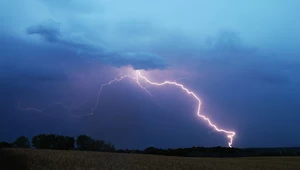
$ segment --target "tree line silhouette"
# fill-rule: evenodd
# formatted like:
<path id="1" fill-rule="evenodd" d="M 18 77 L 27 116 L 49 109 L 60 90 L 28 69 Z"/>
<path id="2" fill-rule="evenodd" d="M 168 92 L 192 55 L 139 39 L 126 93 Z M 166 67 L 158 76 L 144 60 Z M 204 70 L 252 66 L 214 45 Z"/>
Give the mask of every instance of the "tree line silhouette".
<path id="1" fill-rule="evenodd" d="M 233 157 L 256 156 L 300 156 L 300 147 L 282 148 L 252 148 L 242 149 L 238 148 L 216 147 L 211 147 L 207 148 L 203 147 L 181 148 L 173 149 L 162 149 L 153 147 L 149 147 L 143 150 L 136 150 L 122 149 L 116 150 L 114 145 L 109 142 L 102 140 L 96 140 L 86 135 L 80 135 L 75 139 L 74 137 L 51 134 L 40 134 L 33 137 L 30 143 L 27 137 L 23 136 L 18 137 L 15 141 L 11 143 L 5 142 L 0 142 L 0 148 L 29 148 L 44 149 L 67 150 L 96 151 L 124 153 L 147 154 L 173 156 L 196 157 Z"/>
<path id="2" fill-rule="evenodd" d="M 96 140 L 86 135 L 81 135 L 76 138 L 68 136 L 57 135 L 53 134 L 40 134 L 38 135 L 33 137 L 31 143 L 31 145 L 27 137 L 23 136 L 18 137 L 13 143 L 4 142 L 0 142 L 0 148 L 28 148 L 32 147 L 38 149 L 45 149 L 66 150 L 76 150 L 97 151 L 107 151 L 105 152 L 115 151 L 115 147 L 110 142 L 106 142 L 103 140 Z M 75 147 L 75 143 L 76 145 L 78 147 Z"/>

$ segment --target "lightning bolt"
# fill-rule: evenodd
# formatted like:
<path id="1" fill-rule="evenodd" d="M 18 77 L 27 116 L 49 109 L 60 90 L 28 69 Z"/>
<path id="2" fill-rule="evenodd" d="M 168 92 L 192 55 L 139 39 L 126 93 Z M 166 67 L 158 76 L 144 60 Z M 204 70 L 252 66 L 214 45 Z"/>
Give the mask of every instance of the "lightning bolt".
<path id="1" fill-rule="evenodd" d="M 139 77 L 137 76 L 135 77 L 127 75 L 124 75 L 119 78 L 114 79 L 108 82 L 109 83 L 102 84 L 97 94 L 98 94 L 97 97 L 95 105 L 91 110 L 91 115 L 93 115 L 93 113 L 98 107 L 99 102 L 100 98 L 100 95 L 102 91 L 105 86 L 108 86 L 116 82 L 118 82 L 126 78 L 128 78 L 136 81 L 139 86 L 147 93 L 151 96 L 153 96 L 146 88 L 141 85 L 139 81 Z"/>
<path id="2" fill-rule="evenodd" d="M 156 86 L 173 85 L 180 88 L 188 94 L 195 98 L 197 100 L 198 104 L 197 112 L 197 116 L 201 118 L 206 121 L 209 125 L 210 126 L 215 130 L 219 132 L 225 133 L 228 139 L 229 139 L 228 146 L 231 147 L 232 147 L 233 142 L 235 134 L 235 132 L 234 131 L 230 131 L 219 128 L 206 116 L 201 114 L 200 109 L 201 111 L 201 101 L 199 97 L 193 92 L 186 88 L 185 86 L 174 81 L 175 82 L 169 81 L 165 81 L 161 83 L 153 82 L 149 80 L 149 79 L 142 75 L 140 71 L 136 70 L 137 77 L 139 77 L 149 84 Z"/>
<path id="3" fill-rule="evenodd" d="M 41 113 L 54 106 L 60 106 L 68 111 L 69 115 L 73 117 L 80 118 L 88 116 L 90 116 L 90 114 L 81 115 L 81 116 L 73 114 L 72 110 L 76 108 L 78 108 L 82 105 L 84 104 L 82 103 L 76 107 L 72 106 L 73 104 L 69 107 L 65 104 L 61 102 L 56 102 L 52 103 L 45 107 L 41 109 L 35 108 L 24 108 L 20 107 L 20 101 L 18 104 L 18 109 L 24 111 L 32 111 Z"/>
<path id="4" fill-rule="evenodd" d="M 209 126 L 213 128 L 215 131 L 223 133 L 227 136 L 228 140 L 228 146 L 232 148 L 233 141 L 236 133 L 233 131 L 225 130 L 221 128 L 220 128 L 214 123 L 206 116 L 202 114 L 201 113 L 201 101 L 199 97 L 192 91 L 187 88 L 182 84 L 178 83 L 175 81 L 154 82 L 149 80 L 147 77 L 143 76 L 139 70 L 136 70 L 136 76 L 124 75 L 118 78 L 112 80 L 107 83 L 101 85 L 99 89 L 97 94 L 97 98 L 94 107 L 91 109 L 90 114 L 83 115 L 86 116 L 90 116 L 94 114 L 94 112 L 98 107 L 98 106 L 100 99 L 100 95 L 104 87 L 120 81 L 124 79 L 131 79 L 135 81 L 140 88 L 151 96 L 153 96 L 141 83 L 140 81 L 142 81 L 149 84 L 149 85 L 158 86 L 172 85 L 178 87 L 189 95 L 193 97 L 198 103 L 197 112 L 196 111 L 197 116 L 207 122 Z M 80 117 L 72 114 L 72 107 L 69 107 L 64 104 L 60 102 L 55 102 L 42 109 L 30 108 L 20 108 L 20 102 L 17 107 L 21 110 L 26 111 L 31 111 L 42 112 L 54 105 L 59 105 L 68 110 L 71 116 Z"/>
<path id="5" fill-rule="evenodd" d="M 67 106 L 63 103 L 59 102 L 55 102 L 49 105 L 44 108 L 40 109 L 36 108 L 21 108 L 20 105 L 20 101 L 18 104 L 18 109 L 25 111 L 31 111 L 42 112 L 51 107 L 52 106 L 57 105 L 61 106 L 66 109 L 69 110 L 70 110 L 70 107 Z"/>

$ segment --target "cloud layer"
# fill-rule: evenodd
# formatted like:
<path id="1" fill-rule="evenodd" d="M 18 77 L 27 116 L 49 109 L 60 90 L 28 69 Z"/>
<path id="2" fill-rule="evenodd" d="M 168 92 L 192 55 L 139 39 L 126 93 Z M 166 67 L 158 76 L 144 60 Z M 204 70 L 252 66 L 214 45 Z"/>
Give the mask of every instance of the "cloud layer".
<path id="1" fill-rule="evenodd" d="M 99 109 L 95 117 L 77 120 L 69 117 L 65 110 L 59 107 L 52 108 L 43 115 L 19 112 L 15 108 L 16 102 L 21 102 L 22 106 L 42 107 L 54 101 L 60 101 L 71 105 L 88 101 L 75 113 L 86 114 L 92 106 L 100 86 L 117 76 L 133 72 L 131 68 L 143 70 L 153 80 L 173 80 L 186 76 L 190 79 L 178 79 L 203 99 L 203 111 L 223 127 L 236 130 L 238 135 L 235 146 L 247 147 L 254 146 L 292 146 L 300 142 L 300 138 L 295 136 L 298 132 L 297 121 L 299 117 L 300 86 L 299 33 L 300 27 L 297 14 L 300 1 L 281 2 L 272 0 L 244 2 L 238 0 L 220 1 L 222 0 L 204 1 L 191 0 L 183 1 L 166 0 L 162 1 L 118 0 L 114 1 L 98 0 L 89 0 L 43 1 L 27 0 L 25 4 L 16 0 L 0 1 L 0 87 L 2 108 L 0 115 L 0 132 L 14 138 L 19 134 L 27 133 L 62 132 L 62 129 L 68 129 L 68 133 L 83 133 L 111 139 L 119 146 L 128 146 L 133 143 L 143 147 L 150 145 L 183 147 L 182 146 L 221 144 L 225 141 L 219 134 L 207 133 L 207 126 L 194 117 L 193 101 L 176 89 L 171 87 L 159 88 L 147 87 L 155 96 L 151 99 L 132 83 L 126 81 L 115 84 L 103 91 Z M 162 106 L 158 106 L 151 101 L 157 99 Z M 5 132 L 6 129 L 14 129 L 14 132 Z M 59 127 L 51 126 L 59 121 Z M 137 143 L 143 137 L 148 140 Z M 164 142 L 160 141 L 159 137 L 164 137 Z"/>
<path id="2" fill-rule="evenodd" d="M 55 43 L 66 46 L 66 47 L 76 51 L 78 53 L 85 54 L 90 57 L 96 58 L 105 63 L 118 67 L 127 66 L 131 66 L 135 69 L 146 69 L 144 70 L 153 69 L 162 69 L 166 68 L 167 64 L 164 58 L 155 54 L 147 52 L 121 52 L 113 51 L 109 49 L 106 49 L 100 45 L 96 45 L 90 44 L 79 39 L 73 39 L 72 37 L 68 37 L 61 32 L 60 27 L 61 24 L 55 21 L 50 19 L 43 22 L 37 25 L 29 26 L 26 30 L 29 35 L 37 34 L 41 37 L 46 41 L 51 43 Z"/>

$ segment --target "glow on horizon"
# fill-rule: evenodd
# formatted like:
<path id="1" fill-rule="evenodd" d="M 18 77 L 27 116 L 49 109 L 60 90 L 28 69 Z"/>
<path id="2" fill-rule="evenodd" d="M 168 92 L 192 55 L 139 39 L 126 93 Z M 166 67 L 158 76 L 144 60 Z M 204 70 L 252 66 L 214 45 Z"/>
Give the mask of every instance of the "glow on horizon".
<path id="1" fill-rule="evenodd" d="M 94 112 L 98 107 L 99 102 L 100 98 L 100 95 L 104 87 L 120 81 L 126 78 L 129 78 L 135 81 L 138 85 L 140 87 L 147 93 L 151 96 L 154 96 L 141 84 L 140 80 L 145 80 L 143 81 L 151 85 L 158 86 L 172 85 L 180 88 L 184 91 L 189 95 L 193 96 L 197 101 L 198 103 L 197 112 L 197 116 L 201 118 L 207 122 L 210 127 L 211 127 L 218 132 L 220 132 L 225 133 L 228 139 L 229 139 L 228 144 L 228 145 L 231 149 L 233 143 L 234 137 L 236 133 L 233 131 L 225 130 L 221 128 L 220 128 L 214 123 L 206 116 L 202 114 L 201 113 L 201 101 L 199 97 L 192 91 L 187 88 L 182 84 L 178 83 L 175 81 L 167 81 L 169 80 L 160 83 L 151 81 L 145 76 L 143 76 L 139 70 L 135 71 L 136 76 L 124 75 L 118 78 L 112 80 L 106 83 L 102 84 L 97 94 L 97 98 L 94 106 L 91 110 L 89 114 L 83 115 L 86 116 L 91 116 L 95 113 Z M 24 111 L 31 111 L 42 112 L 46 110 L 48 108 L 54 105 L 59 105 L 63 107 L 68 110 L 71 116 L 79 117 L 83 117 L 81 116 L 77 116 L 72 114 L 72 107 L 69 107 L 64 104 L 60 102 L 55 102 L 42 109 L 32 108 L 20 108 L 20 103 L 18 104 L 18 108 Z M 76 107 L 80 107 L 80 105 Z"/>

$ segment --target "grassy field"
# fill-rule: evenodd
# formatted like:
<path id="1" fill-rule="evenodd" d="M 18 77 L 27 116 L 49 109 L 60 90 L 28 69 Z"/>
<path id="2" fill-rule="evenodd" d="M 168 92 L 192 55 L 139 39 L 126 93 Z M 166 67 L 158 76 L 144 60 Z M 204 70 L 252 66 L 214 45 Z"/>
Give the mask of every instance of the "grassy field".
<path id="1" fill-rule="evenodd" d="M 94 152 L 70 151 L 39 150 L 32 149 L 2 149 L 0 152 L 0 170 L 11 169 L 63 169 L 72 170 L 95 169 L 105 169 L 130 170 L 139 169 L 137 170 L 146 169 L 164 169 L 168 170 L 179 169 L 219 170 L 300 170 L 300 157 L 262 157 L 240 158 L 196 158 L 174 157 L 149 155 L 129 154 L 108 153 Z"/>

